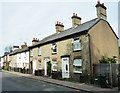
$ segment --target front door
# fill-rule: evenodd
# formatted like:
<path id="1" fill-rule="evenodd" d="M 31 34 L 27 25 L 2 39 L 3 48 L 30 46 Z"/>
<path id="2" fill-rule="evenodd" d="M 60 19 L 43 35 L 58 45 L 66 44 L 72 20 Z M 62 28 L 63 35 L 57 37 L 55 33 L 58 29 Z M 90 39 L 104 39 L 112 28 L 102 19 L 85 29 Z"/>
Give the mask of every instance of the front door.
<path id="1" fill-rule="evenodd" d="M 49 58 L 45 58 L 44 60 L 45 66 L 44 71 L 46 72 L 44 73 L 46 77 L 47 75 L 47 62 L 49 62 Z"/>
<path id="2" fill-rule="evenodd" d="M 65 57 L 63 58 L 62 59 L 62 78 L 69 78 L 69 57 Z"/>
<path id="3" fill-rule="evenodd" d="M 36 69 L 36 65 L 37 59 L 33 59 L 33 74 L 34 74 Z"/>

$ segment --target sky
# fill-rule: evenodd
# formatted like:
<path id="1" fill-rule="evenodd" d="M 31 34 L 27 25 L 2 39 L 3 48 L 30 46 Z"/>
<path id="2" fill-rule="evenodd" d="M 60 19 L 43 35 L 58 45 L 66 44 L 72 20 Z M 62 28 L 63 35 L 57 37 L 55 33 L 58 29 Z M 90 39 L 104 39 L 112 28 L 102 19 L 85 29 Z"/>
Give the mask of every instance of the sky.
<path id="1" fill-rule="evenodd" d="M 43 38 L 56 32 L 55 25 L 56 22 L 59 21 L 63 23 L 65 27 L 63 28 L 66 29 L 72 27 L 72 21 L 71 16 L 72 18 L 73 13 L 75 13 L 82 18 L 82 23 L 88 21 L 97 17 L 96 8 L 95 6 L 97 2 L 97 0 L 73 0 L 65 0 L 67 1 L 60 0 L 62 1 L 54 0 L 30 0 L 3 0 L 1 1 L 0 2 L 0 46 L 0 56 L 2 56 L 4 52 L 5 47 L 11 45 L 11 46 L 16 45 L 21 46 L 25 41 L 28 45 L 28 46 L 32 45 L 32 41 L 33 37 L 38 38 L 39 38 L 39 40 L 43 39 Z M 101 3 L 104 3 L 107 8 L 107 20 L 110 24 L 117 35 L 118 35 L 118 1 L 116 0 L 112 1 L 100 0 Z"/>

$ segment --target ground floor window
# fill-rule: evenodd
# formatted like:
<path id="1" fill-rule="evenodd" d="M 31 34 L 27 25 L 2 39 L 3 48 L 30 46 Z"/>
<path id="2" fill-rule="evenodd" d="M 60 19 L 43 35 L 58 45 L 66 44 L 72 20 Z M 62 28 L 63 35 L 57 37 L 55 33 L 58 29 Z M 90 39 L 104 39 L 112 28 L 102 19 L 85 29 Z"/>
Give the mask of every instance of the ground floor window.
<path id="1" fill-rule="evenodd" d="M 52 63 L 52 65 L 53 71 L 57 71 L 57 60 L 53 60 Z"/>
<path id="2" fill-rule="evenodd" d="M 39 59 L 38 63 L 39 61 L 39 70 L 41 67 L 41 61 Z"/>
<path id="3" fill-rule="evenodd" d="M 74 69 L 74 73 L 82 73 L 82 59 L 74 59 L 74 64 L 73 62 Z"/>

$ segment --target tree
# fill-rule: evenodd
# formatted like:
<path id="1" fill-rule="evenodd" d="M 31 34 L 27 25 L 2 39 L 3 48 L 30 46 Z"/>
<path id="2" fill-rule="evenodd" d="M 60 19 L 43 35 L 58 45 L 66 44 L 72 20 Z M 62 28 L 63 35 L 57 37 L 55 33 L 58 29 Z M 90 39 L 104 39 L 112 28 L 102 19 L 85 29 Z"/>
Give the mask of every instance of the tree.
<path id="1" fill-rule="evenodd" d="M 6 52 L 10 52 L 12 49 L 12 47 L 13 46 L 9 45 L 5 47 L 4 51 Z"/>

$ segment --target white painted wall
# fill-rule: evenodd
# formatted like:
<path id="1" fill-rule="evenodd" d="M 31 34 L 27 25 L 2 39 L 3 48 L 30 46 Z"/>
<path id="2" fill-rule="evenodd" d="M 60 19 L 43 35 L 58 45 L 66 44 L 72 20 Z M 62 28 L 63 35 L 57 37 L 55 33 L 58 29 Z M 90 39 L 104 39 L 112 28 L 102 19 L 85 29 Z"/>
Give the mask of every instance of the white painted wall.
<path id="1" fill-rule="evenodd" d="M 17 65 L 18 63 L 17 67 L 22 68 L 26 67 L 25 66 L 26 63 L 27 65 L 27 69 L 29 69 L 29 51 L 25 52 L 19 53 L 17 55 Z M 23 65 L 24 62 L 24 67 Z"/>
<path id="2" fill-rule="evenodd" d="M 1 58 L 1 67 L 3 67 L 3 62 L 4 60 L 3 59 L 5 58 Z"/>
<path id="3" fill-rule="evenodd" d="M 9 55 L 7 55 L 7 61 L 11 61 L 9 59 Z"/>

